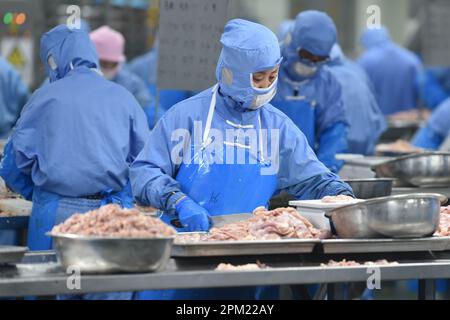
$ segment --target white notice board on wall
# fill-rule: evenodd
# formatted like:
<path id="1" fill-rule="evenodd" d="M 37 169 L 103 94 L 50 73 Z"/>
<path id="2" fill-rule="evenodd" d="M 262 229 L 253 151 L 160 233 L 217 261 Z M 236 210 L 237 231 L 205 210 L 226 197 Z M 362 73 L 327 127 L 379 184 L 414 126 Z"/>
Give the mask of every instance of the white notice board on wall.
<path id="1" fill-rule="evenodd" d="M 423 57 L 425 64 L 436 66 L 450 66 L 450 18 L 450 1 L 446 0 L 433 0 L 426 3 L 423 8 L 422 17 L 421 42 Z"/>
<path id="2" fill-rule="evenodd" d="M 215 70 L 221 48 L 220 38 L 229 16 L 229 9 L 231 0 L 161 0 L 160 5 L 159 50 L 158 73 L 158 80 L 157 84 L 159 89 L 177 89 L 193 91 L 203 90 L 216 83 Z"/>

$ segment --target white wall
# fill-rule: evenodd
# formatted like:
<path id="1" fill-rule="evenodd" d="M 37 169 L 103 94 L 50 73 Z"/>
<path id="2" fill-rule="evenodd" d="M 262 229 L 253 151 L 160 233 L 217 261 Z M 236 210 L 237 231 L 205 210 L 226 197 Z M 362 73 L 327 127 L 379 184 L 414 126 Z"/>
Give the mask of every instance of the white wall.
<path id="1" fill-rule="evenodd" d="M 284 20 L 289 16 L 290 8 L 290 0 L 234 0 L 237 1 L 237 12 L 233 12 L 235 16 L 245 18 L 257 18 L 258 22 L 268 27 L 276 33 L 278 28 L 279 23 Z"/>
<path id="2" fill-rule="evenodd" d="M 378 5 L 381 10 L 381 23 L 387 27 L 390 30 L 392 38 L 399 44 L 404 44 L 408 37 L 409 29 L 409 0 L 358 0 L 356 3 L 356 13 L 355 17 L 356 21 L 357 37 L 359 37 L 362 31 L 366 28 L 368 15 L 366 12 L 367 8 L 371 5 Z"/>

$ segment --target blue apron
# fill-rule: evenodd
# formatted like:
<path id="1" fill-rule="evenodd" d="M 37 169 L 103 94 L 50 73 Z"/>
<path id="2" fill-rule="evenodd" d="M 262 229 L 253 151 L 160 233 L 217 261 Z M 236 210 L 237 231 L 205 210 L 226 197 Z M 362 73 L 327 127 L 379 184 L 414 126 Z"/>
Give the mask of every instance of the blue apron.
<path id="1" fill-rule="evenodd" d="M 189 98 L 189 93 L 186 91 L 178 90 L 162 89 L 158 91 L 156 85 L 152 84 L 148 86 L 149 91 L 153 97 L 158 97 L 158 104 L 162 109 L 163 112 L 165 112 L 171 108 L 171 107 L 179 102 Z"/>
<path id="2" fill-rule="evenodd" d="M 282 98 L 277 95 L 272 103 L 275 107 L 287 115 L 294 123 L 303 133 L 306 137 L 309 144 L 312 149 L 315 150 L 315 143 L 316 139 L 315 124 L 316 115 L 315 110 L 315 102 L 310 102 L 303 96 L 289 96 L 285 98 Z"/>
<path id="3" fill-rule="evenodd" d="M 93 200 L 78 198 L 63 197 L 54 193 L 46 192 L 36 186 L 33 193 L 33 206 L 28 229 L 28 245 L 31 250 L 48 250 L 52 249 L 52 239 L 44 234 L 51 230 L 54 225 L 62 223 L 75 213 L 83 213 L 97 209 L 102 206 L 111 203 L 115 203 L 127 208 L 133 207 L 133 204 L 130 185 L 129 184 L 120 192 L 114 193 L 109 190 L 102 193 L 104 197 L 102 200 Z M 110 292 L 108 293 L 80 294 L 72 295 L 60 295 L 57 299 L 64 300 L 129 300 L 133 298 L 134 292 Z"/>
<path id="4" fill-rule="evenodd" d="M 63 222 L 68 218 L 75 213 L 83 213 L 88 211 L 97 209 L 101 206 L 111 203 L 115 203 L 127 208 L 133 207 L 133 204 L 130 185 L 129 184 L 120 192 L 114 193 L 110 191 L 106 191 L 101 194 L 105 197 L 101 200 L 91 200 L 80 198 L 76 198 L 64 197 L 57 194 L 45 191 L 37 187 L 34 188 L 33 197 L 33 204 L 32 211 L 29 222 L 28 233 L 28 246 L 32 251 L 41 250 L 50 250 L 52 247 L 52 239 L 44 234 L 50 231 L 55 225 Z"/>
<path id="5" fill-rule="evenodd" d="M 225 164 L 225 157 L 222 164 L 218 163 L 212 163 L 212 158 L 217 159 L 225 155 L 211 155 L 207 150 L 209 132 L 215 108 L 217 90 L 215 87 L 205 130 L 202 147 L 190 147 L 193 151 L 190 163 L 186 164 L 181 164 L 176 179 L 181 185 L 181 190 L 208 211 L 213 216 L 252 212 L 257 206 L 266 206 L 277 189 L 277 175 L 261 175 L 261 169 L 270 164 L 264 160 L 264 153 L 262 149 L 262 136 L 261 122 L 259 117 L 259 151 L 255 153 L 245 149 L 245 164 Z M 162 290 L 142 292 L 138 294 L 140 299 L 163 299 L 186 300 L 192 299 L 199 300 L 245 299 L 266 298 L 261 296 L 269 292 L 264 287 L 241 287 L 237 288 L 192 289 L 174 290 Z M 234 148 L 235 162 L 240 146 L 233 143 L 224 143 L 223 152 L 230 152 L 230 148 Z M 162 220 L 169 224 L 178 218 L 174 214 L 164 213 Z M 272 297 L 267 296 L 267 298 L 277 298 L 277 292 L 271 291 Z M 178 232 L 184 232 L 183 228 L 178 228 Z"/>
<path id="6" fill-rule="evenodd" d="M 0 245 L 12 246 L 16 246 L 20 245 L 19 234 L 19 232 L 15 230 L 5 229 L 0 229 Z"/>

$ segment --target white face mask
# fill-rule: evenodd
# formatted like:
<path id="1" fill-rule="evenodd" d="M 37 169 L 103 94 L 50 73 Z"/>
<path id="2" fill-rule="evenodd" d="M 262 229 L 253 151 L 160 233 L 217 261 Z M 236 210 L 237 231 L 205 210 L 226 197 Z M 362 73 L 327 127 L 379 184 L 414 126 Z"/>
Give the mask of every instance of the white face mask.
<path id="1" fill-rule="evenodd" d="M 317 66 L 309 66 L 299 61 L 294 64 L 294 70 L 299 76 L 304 77 L 309 77 L 313 75 L 317 72 Z"/>
<path id="2" fill-rule="evenodd" d="M 272 84 L 269 88 L 261 89 L 256 88 L 252 87 L 255 92 L 255 97 L 253 102 L 250 108 L 254 110 L 258 109 L 267 104 L 273 99 L 277 92 L 277 87 L 278 77 Z"/>

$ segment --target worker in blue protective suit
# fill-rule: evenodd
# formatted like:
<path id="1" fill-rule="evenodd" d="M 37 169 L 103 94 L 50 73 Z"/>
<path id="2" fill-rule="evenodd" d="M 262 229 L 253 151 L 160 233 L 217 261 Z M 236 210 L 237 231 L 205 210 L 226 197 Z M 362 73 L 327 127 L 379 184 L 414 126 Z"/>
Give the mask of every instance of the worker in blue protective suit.
<path id="1" fill-rule="evenodd" d="M 23 107 L 27 101 L 29 96 L 29 92 L 27 87 L 23 82 L 20 75 L 7 61 L 0 57 L 0 139 L 6 139 L 9 135 L 20 114 Z M 0 245 L 17 245 L 19 240 L 18 237 L 18 232 L 11 230 L 0 230 Z"/>
<path id="2" fill-rule="evenodd" d="M 370 82 L 362 69 L 355 63 L 349 60 L 344 54 L 337 43 L 332 50 L 329 64 L 331 72 L 341 84 L 343 101 L 345 107 L 349 125 L 348 140 L 348 152 L 354 154 L 373 155 L 375 150 L 375 145 L 387 126 L 385 118 L 378 106 L 376 100 L 369 84 Z"/>
<path id="3" fill-rule="evenodd" d="M 276 36 L 264 26 L 244 20 L 236 19 L 228 22 L 221 38 L 223 48 L 218 62 L 216 74 L 218 85 L 176 105 L 167 112 L 152 131 L 143 150 L 132 165 L 130 178 L 134 195 L 138 202 L 164 210 L 162 220 L 182 231 L 208 231 L 211 226 L 211 217 L 252 211 L 259 206 L 266 206 L 273 195 L 285 191 L 299 199 L 319 199 L 326 195 L 352 194 L 351 188 L 332 173 L 316 158 L 305 137 L 289 118 L 270 104 L 276 90 L 278 69 L 282 60 Z M 221 290 L 180 290 L 143 294 L 147 298 L 255 298 L 255 288 Z"/>
<path id="4" fill-rule="evenodd" d="M 4 59 L 0 57 L 0 139 L 6 139 L 18 118 L 22 109 L 29 97 L 29 92 L 27 87 L 23 82 L 19 73 Z"/>
<path id="5" fill-rule="evenodd" d="M 190 97 L 191 93 L 187 91 L 175 89 L 157 89 L 157 72 L 159 49 L 159 43 L 157 39 L 152 49 L 147 53 L 132 60 L 127 66 L 127 68 L 141 78 L 146 84 L 152 96 L 156 98 L 158 106 L 158 110 L 155 116 L 158 120 L 167 110 L 177 103 Z"/>
<path id="6" fill-rule="evenodd" d="M 145 84 L 141 79 L 126 68 L 122 67 L 126 59 L 124 52 L 125 52 L 125 39 L 121 33 L 107 26 L 103 26 L 90 33 L 90 37 L 95 47 L 100 60 L 100 68 L 105 78 L 114 82 L 124 87 L 135 96 L 137 100 L 144 109 L 155 109 L 155 102 L 151 95 L 147 89 Z M 154 122 L 153 117 L 149 117 L 149 122 L 153 128 Z"/>
<path id="7" fill-rule="evenodd" d="M 426 125 L 422 128 L 419 131 L 415 136 L 412 141 L 413 145 L 421 148 L 433 150 L 438 150 L 449 135 L 450 133 L 450 98 L 448 98 L 437 107 L 433 112 Z"/>
<path id="8" fill-rule="evenodd" d="M 132 207 L 133 203 L 129 181 L 129 165 L 137 156 L 143 147 L 149 132 L 144 112 L 135 99 L 126 89 L 103 78 L 100 73 L 97 55 L 88 35 L 80 30 L 70 30 L 64 25 L 60 25 L 43 35 L 41 41 L 40 56 L 51 82 L 37 90 L 26 105 L 5 149 L 5 154 L 0 166 L 0 175 L 11 189 L 21 194 L 28 200 L 33 200 L 33 206 L 28 229 L 28 245 L 31 250 L 48 250 L 52 248 L 51 238 L 45 235 L 55 224 L 59 224 L 76 212 L 87 212 L 108 203 L 116 203 L 126 207 Z M 131 298 L 131 292 L 123 295 L 100 294 L 100 298 Z"/>
<path id="9" fill-rule="evenodd" d="M 419 82 L 422 71 L 422 66 L 417 56 L 411 52 L 397 45 L 392 41 L 386 28 L 381 26 L 380 28 L 366 29 L 361 38 L 361 44 L 366 50 L 364 54 L 359 58 L 358 62 L 362 68 L 366 71 L 373 84 L 378 104 L 383 114 L 388 115 L 417 108 L 420 96 Z"/>
<path id="10" fill-rule="evenodd" d="M 280 68 L 280 78 L 277 95 L 273 101 L 273 105 L 290 117 L 305 135 L 310 145 L 316 153 L 320 161 L 324 163 L 332 172 L 338 172 L 343 165 L 343 161 L 337 161 L 335 154 L 348 152 L 347 137 L 348 126 L 342 99 L 341 86 L 325 64 L 328 62 L 330 52 L 337 39 L 337 33 L 335 25 L 329 16 L 322 12 L 316 11 L 306 11 L 298 14 L 291 36 L 282 44 L 282 52 L 285 59 Z"/>
<path id="11" fill-rule="evenodd" d="M 290 35 L 292 30 L 295 25 L 295 20 L 289 19 L 291 20 L 286 20 L 282 21 L 278 27 L 277 33 L 277 37 L 280 43 L 281 43 L 285 40 L 286 36 Z"/>

